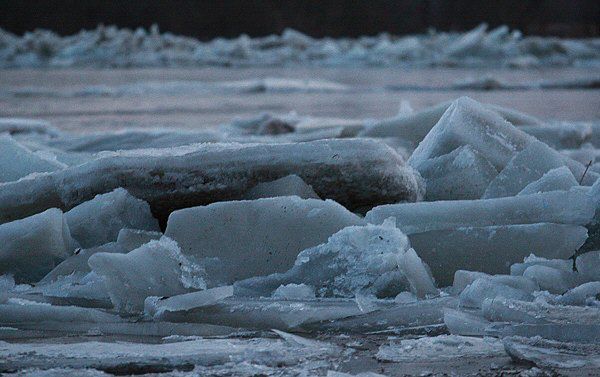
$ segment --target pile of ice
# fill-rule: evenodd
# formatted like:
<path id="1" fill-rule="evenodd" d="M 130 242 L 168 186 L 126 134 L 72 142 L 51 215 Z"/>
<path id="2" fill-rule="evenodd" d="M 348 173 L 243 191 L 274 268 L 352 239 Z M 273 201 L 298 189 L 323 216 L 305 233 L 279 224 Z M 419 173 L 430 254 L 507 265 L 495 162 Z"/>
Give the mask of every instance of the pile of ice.
<path id="1" fill-rule="evenodd" d="M 554 66 L 597 66 L 600 56 L 600 47 L 598 39 L 564 39 L 549 37 L 523 37 L 519 31 L 511 31 L 505 25 L 492 30 L 483 24 L 470 31 L 464 32 L 431 32 L 424 34 L 399 37 L 383 33 L 377 36 L 369 37 L 335 39 L 331 38 L 316 39 L 294 30 L 287 29 L 280 35 L 253 38 L 243 35 L 234 39 L 219 38 L 206 42 L 167 33 L 160 33 L 156 24 L 149 31 L 141 28 L 135 30 L 121 29 L 114 26 L 100 26 L 94 30 L 84 30 L 74 35 L 62 37 L 48 30 L 38 30 L 19 36 L 0 30 L 0 68 L 50 67 L 170 67 L 215 65 L 222 66 L 281 66 L 301 64 L 310 64 L 324 66 L 429 66 L 433 65 L 452 66 L 507 66 L 511 67 Z"/>
<path id="2" fill-rule="evenodd" d="M 147 336 L 232 334 L 236 328 L 334 334 L 443 335 L 380 345 L 376 358 L 397 363 L 419 359 L 438 349 L 452 349 L 448 357 L 510 357 L 550 368 L 596 367 L 600 329 L 600 179 L 595 164 L 583 164 L 559 146 L 578 144 L 582 136 L 516 112 L 461 97 L 451 103 L 369 124 L 321 124 L 308 131 L 300 125 L 307 120 L 266 116 L 237 121 L 217 132 L 219 139 L 198 144 L 196 139 L 173 138 L 168 148 L 116 150 L 118 146 L 158 142 L 141 133 L 75 137 L 65 133 L 46 133 L 38 127 L 6 127 L 0 161 L 5 167 L 0 192 L 0 335 L 15 338 L 34 332 L 73 332 Z M 23 364 L 19 351 L 9 347 L 0 372 Z M 595 143 L 594 127 L 583 133 L 585 142 Z M 288 136 L 312 134 L 312 141 L 291 140 Z M 86 358 L 84 363 L 109 363 Z M 247 137 L 251 142 L 227 142 Z"/>

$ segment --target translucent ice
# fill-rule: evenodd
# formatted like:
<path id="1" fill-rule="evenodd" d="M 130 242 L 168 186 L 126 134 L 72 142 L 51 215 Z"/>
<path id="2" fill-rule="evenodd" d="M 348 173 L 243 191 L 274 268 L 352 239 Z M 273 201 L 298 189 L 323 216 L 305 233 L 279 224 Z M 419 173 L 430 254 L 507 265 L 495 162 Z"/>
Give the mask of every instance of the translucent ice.
<path id="1" fill-rule="evenodd" d="M 327 243 L 302 251 L 297 257 L 293 267 L 286 272 L 248 279 L 235 283 L 236 293 L 268 296 L 282 284 L 305 284 L 315 287 L 317 295 L 323 297 L 353 297 L 357 291 L 378 294 L 386 292 L 395 296 L 398 292 L 389 292 L 389 286 L 402 287 L 403 283 L 402 276 L 396 274 L 400 262 L 400 269 L 410 276 L 411 285 L 417 294 L 423 296 L 436 291 L 419 258 L 413 252 L 404 261 L 404 256 L 409 250 L 409 242 L 406 236 L 394 226 L 390 220 L 381 225 L 353 226 L 345 228 L 330 237 Z M 394 279 L 387 279 L 388 275 L 394 276 Z M 380 279 L 386 284 L 379 284 Z"/>
<path id="2" fill-rule="evenodd" d="M 399 266 L 401 271 L 409 282 L 412 293 L 419 298 L 424 298 L 427 296 L 434 296 L 438 294 L 435 284 L 428 267 L 423 262 L 414 249 L 410 248 L 399 257 Z"/>
<path id="3" fill-rule="evenodd" d="M 209 270 L 210 278 L 222 283 L 230 283 L 244 278 L 284 271 L 292 267 L 297 256 L 301 251 L 324 242 L 333 234 L 346 226 L 362 224 L 362 219 L 331 200 L 325 201 L 295 197 L 278 197 L 251 201 L 236 201 L 215 203 L 207 206 L 189 208 L 173 212 L 169 218 L 166 235 L 178 242 L 184 254 L 197 258 L 216 258 L 220 267 L 213 275 Z"/>
<path id="4" fill-rule="evenodd" d="M 184 312 L 189 310 L 212 306 L 218 303 L 224 299 L 233 295 L 233 286 L 222 286 L 201 291 L 177 295 L 170 297 L 148 297 L 145 301 L 144 309 L 145 313 L 159 320 L 164 312 Z"/>
<path id="5" fill-rule="evenodd" d="M 532 301 L 534 297 L 530 293 L 501 283 L 497 281 L 485 278 L 478 278 L 460 293 L 460 306 L 468 308 L 481 308 L 484 300 L 500 297 L 505 298 L 524 301 Z"/>
<path id="6" fill-rule="evenodd" d="M 12 273 L 18 282 L 36 282 L 63 260 L 70 256 L 77 244 L 71 238 L 69 228 L 62 212 L 55 208 L 27 218 L 0 225 L 0 273 Z"/>
<path id="7" fill-rule="evenodd" d="M 72 236 L 85 248 L 101 245 L 116 240 L 120 230 L 124 228 L 131 228 L 152 231 L 159 231 L 158 222 L 153 218 L 147 203 L 132 196 L 125 190 L 120 188 L 106 194 L 98 195 L 93 199 L 77 206 L 65 213 Z"/>
<path id="8" fill-rule="evenodd" d="M 566 259 L 547 259 L 543 257 L 538 257 L 533 253 L 526 257 L 525 256 L 523 263 L 516 263 L 510 266 L 510 271 L 511 275 L 520 276 L 524 274 L 525 270 L 531 266 L 538 265 L 545 266 L 561 270 L 566 272 L 570 272 L 573 270 L 572 265 L 572 261 L 566 260 L 567 256 L 563 257 Z"/>
<path id="9" fill-rule="evenodd" d="M 539 290 L 539 286 L 532 280 L 522 276 L 504 275 L 491 275 L 481 272 L 473 271 L 457 270 L 454 275 L 453 290 L 454 294 L 460 294 L 465 288 L 476 280 L 482 278 L 490 280 L 495 283 L 503 284 L 516 289 L 524 291 L 528 293 L 532 293 L 537 290 Z"/>
<path id="10" fill-rule="evenodd" d="M 588 282 L 571 289 L 558 298 L 558 303 L 565 305 L 575 305 L 579 306 L 586 305 L 600 306 L 600 281 L 594 281 L 592 282 Z"/>
<path id="11" fill-rule="evenodd" d="M 123 228 L 119 232 L 117 238 L 117 243 L 129 251 L 136 249 L 141 246 L 153 240 L 157 240 L 162 237 L 162 233 L 154 231 L 150 231 L 144 230 Z"/>
<path id="12" fill-rule="evenodd" d="M 555 191 L 568 191 L 573 187 L 578 185 L 577 181 L 570 170 L 564 166 L 563 167 L 552 169 L 545 173 L 542 177 L 535 181 L 530 183 L 521 190 L 517 195 L 526 195 L 544 192 Z"/>
<path id="13" fill-rule="evenodd" d="M 549 340 L 544 339 L 540 337 L 527 338 L 521 337 L 510 337 L 503 340 L 505 351 L 517 362 L 525 362 L 532 363 L 541 368 L 577 369 L 582 375 L 590 373 L 594 374 L 600 366 L 600 346 L 596 344 L 566 343 Z"/>
<path id="14" fill-rule="evenodd" d="M 12 137 L 0 135 L 0 183 L 6 182 L 15 181 L 32 173 L 41 172 L 49 172 L 59 170 L 66 166 L 58 162 L 50 160 L 32 152 L 18 143 Z"/>
<path id="15" fill-rule="evenodd" d="M 244 199 L 252 200 L 253 199 L 265 198 L 283 196 L 297 196 L 304 199 L 320 199 L 311 186 L 307 185 L 301 178 L 296 175 L 290 175 L 271 182 L 260 183 L 251 189 L 244 195 Z"/>
<path id="16" fill-rule="evenodd" d="M 96 253 L 89 258 L 88 262 L 93 271 L 104 277 L 110 298 L 116 309 L 125 312 L 134 312 L 141 311 L 144 307 L 144 299 L 149 296 L 168 296 L 186 293 L 193 289 L 201 289 L 206 288 L 204 280 L 204 271 L 186 259 L 175 242 L 168 238 L 164 237 L 160 240 L 151 242 L 126 254 L 114 253 Z"/>
<path id="17" fill-rule="evenodd" d="M 542 265 L 534 265 L 529 267 L 524 271 L 523 276 L 535 281 L 539 285 L 541 290 L 549 291 L 550 293 L 561 294 L 578 285 L 580 281 L 577 275 L 573 272 Z"/>

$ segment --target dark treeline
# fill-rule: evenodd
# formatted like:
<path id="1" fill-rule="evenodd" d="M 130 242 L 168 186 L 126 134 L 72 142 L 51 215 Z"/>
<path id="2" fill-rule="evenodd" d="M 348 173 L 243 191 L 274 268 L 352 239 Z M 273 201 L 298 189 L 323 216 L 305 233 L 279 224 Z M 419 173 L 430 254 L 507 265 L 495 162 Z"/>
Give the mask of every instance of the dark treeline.
<path id="1" fill-rule="evenodd" d="M 154 23 L 158 24 L 161 30 L 194 37 L 205 40 L 219 36 L 234 37 L 244 33 L 254 36 L 281 33 L 287 26 L 317 37 L 330 36 L 335 37 L 369 35 L 385 32 L 398 35 L 423 32 L 431 27 L 441 30 L 467 30 L 485 21 L 492 27 L 504 24 L 528 34 L 579 37 L 600 36 L 600 0 L 511 0 L 505 1 L 453 0 L 290 0 L 286 1 L 266 0 L 173 0 L 169 1 L 149 0 L 112 1 L 98 0 L 0 0 L 0 27 L 18 34 L 38 28 L 51 29 L 63 35 L 72 34 L 83 28 L 90 29 L 101 24 L 132 28 L 148 27 Z"/>

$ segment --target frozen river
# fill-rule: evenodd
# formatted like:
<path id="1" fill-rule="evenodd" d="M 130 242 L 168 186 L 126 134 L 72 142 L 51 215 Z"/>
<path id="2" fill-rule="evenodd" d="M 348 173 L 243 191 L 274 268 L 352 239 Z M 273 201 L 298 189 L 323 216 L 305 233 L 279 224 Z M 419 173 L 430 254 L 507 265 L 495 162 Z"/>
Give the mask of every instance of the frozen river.
<path id="1" fill-rule="evenodd" d="M 416 110 L 465 95 L 482 102 L 492 103 L 524 112 L 545 119 L 576 120 L 595 120 L 600 118 L 600 72 L 593 68 L 557 68 L 510 70 L 502 69 L 483 70 L 439 68 L 415 69 L 387 68 L 211 68 L 193 69 L 129 69 L 101 70 L 79 69 L 39 70 L 0 70 L 0 116 L 48 119 L 58 128 L 76 132 L 89 132 L 130 128 L 153 128 L 160 127 L 194 129 L 206 128 L 231 121 L 234 117 L 248 117 L 263 112 L 282 114 L 294 111 L 301 115 L 358 119 L 391 117 L 396 114 L 402 101 L 406 101 Z"/>

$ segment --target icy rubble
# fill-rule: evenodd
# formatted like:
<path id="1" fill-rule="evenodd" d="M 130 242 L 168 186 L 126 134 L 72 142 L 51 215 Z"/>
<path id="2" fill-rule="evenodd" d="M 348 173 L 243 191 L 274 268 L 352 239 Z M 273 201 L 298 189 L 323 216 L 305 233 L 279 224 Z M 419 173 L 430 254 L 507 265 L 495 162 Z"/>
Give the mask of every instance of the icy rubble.
<path id="1" fill-rule="evenodd" d="M 0 29 L 2 68 L 63 67 L 178 67 L 215 65 L 224 66 L 282 66 L 302 64 L 325 66 L 424 66 L 439 65 L 477 67 L 488 66 L 510 67 L 596 65 L 599 57 L 596 39 L 582 39 L 578 40 L 543 37 L 523 37 L 519 31 L 510 31 L 505 25 L 491 30 L 484 23 L 470 31 L 459 33 L 435 32 L 400 37 L 383 34 L 355 39 L 316 39 L 294 30 L 287 29 L 280 35 L 252 38 L 242 35 L 234 39 L 219 38 L 206 42 L 169 33 L 160 33 L 155 24 L 150 30 L 139 28 L 135 30 L 121 29 L 114 26 L 100 26 L 94 30 L 84 30 L 74 35 L 62 37 L 50 31 L 38 30 L 17 36 Z"/>
<path id="2" fill-rule="evenodd" d="M 259 183 L 276 179 L 292 174 L 300 176 L 320 197 L 334 200 L 353 209 L 391 202 L 420 200 L 424 192 L 419 176 L 410 168 L 405 166 L 402 158 L 384 144 L 370 140 L 348 139 L 286 144 L 247 145 L 233 144 L 202 144 L 170 149 L 140 150 L 108 153 L 90 162 L 45 175 L 0 185 L 0 222 L 5 222 L 39 212 L 50 207 L 69 209 L 97 195 L 122 187 L 129 191 L 132 195 L 149 203 L 153 214 L 161 221 L 166 221 L 168 214 L 175 209 L 219 201 L 239 199 L 248 189 Z"/>

